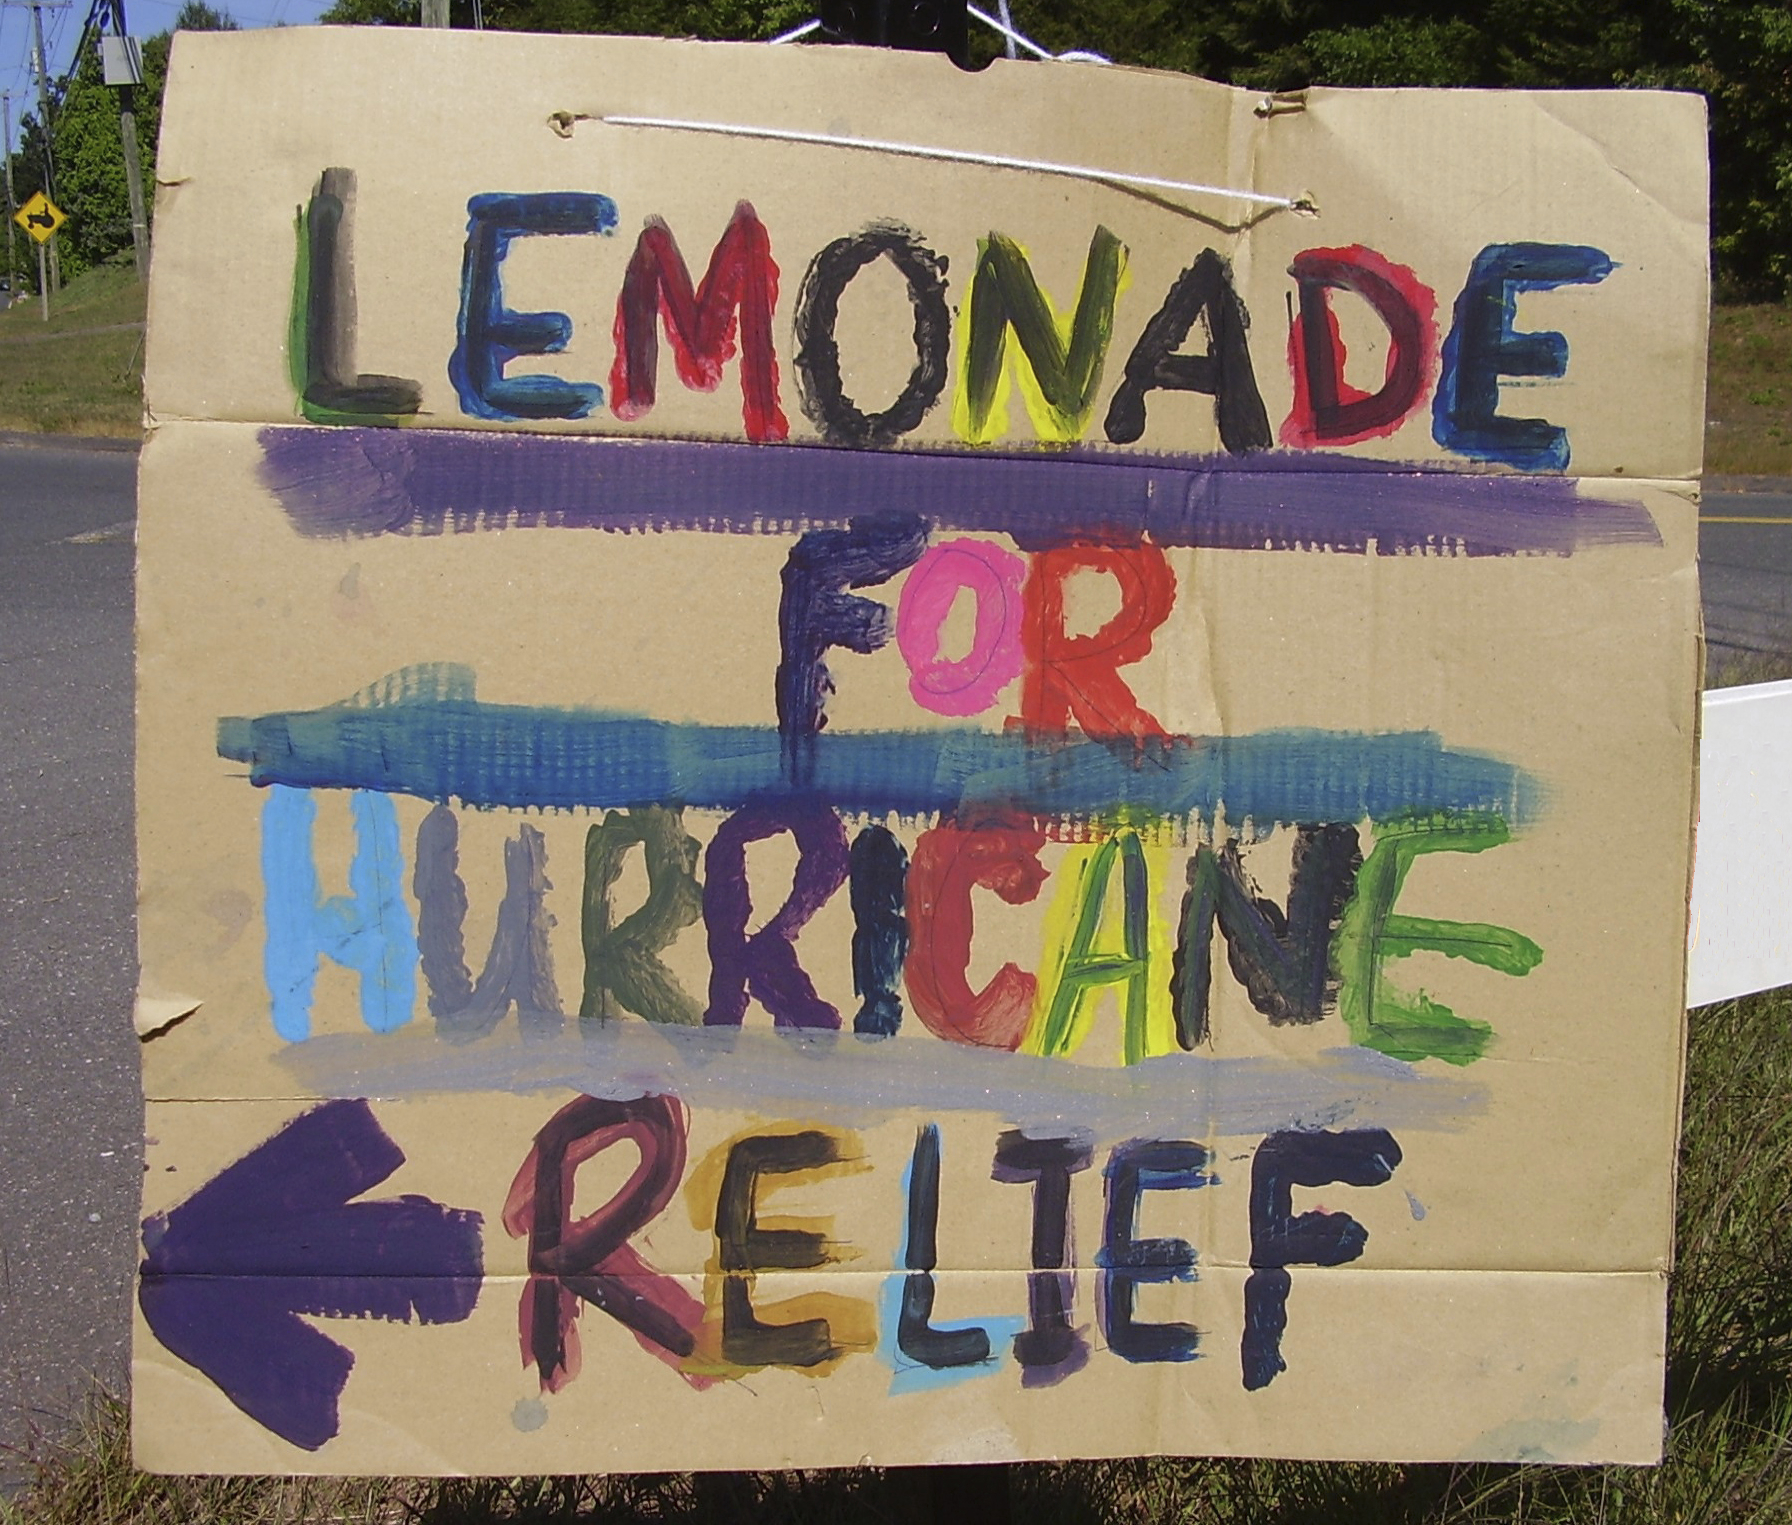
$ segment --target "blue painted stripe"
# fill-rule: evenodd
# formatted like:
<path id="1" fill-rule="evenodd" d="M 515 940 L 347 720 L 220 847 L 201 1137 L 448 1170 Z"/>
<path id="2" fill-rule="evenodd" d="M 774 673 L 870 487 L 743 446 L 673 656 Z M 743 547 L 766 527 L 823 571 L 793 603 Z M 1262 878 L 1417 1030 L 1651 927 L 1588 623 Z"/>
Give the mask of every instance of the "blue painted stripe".
<path id="1" fill-rule="evenodd" d="M 966 729 L 821 734 L 794 782 L 778 732 L 771 728 L 678 724 L 607 712 L 483 704 L 466 697 L 410 697 L 396 702 L 221 720 L 217 748 L 224 758 L 248 764 L 254 784 L 381 791 L 476 807 L 586 809 L 665 804 L 729 811 L 755 800 L 818 798 L 847 813 L 915 817 L 986 805 L 1066 820 L 1107 814 L 1129 807 L 1173 818 L 1284 823 L 1377 820 L 1408 811 L 1487 810 L 1516 826 L 1536 816 L 1542 802 L 1539 784 L 1512 763 L 1481 753 L 1447 749 L 1433 732 L 1366 734 L 1295 728 L 1235 737 L 1177 738 L 1139 750 L 1082 738 L 1037 743 L 1016 732 L 989 733 Z"/>

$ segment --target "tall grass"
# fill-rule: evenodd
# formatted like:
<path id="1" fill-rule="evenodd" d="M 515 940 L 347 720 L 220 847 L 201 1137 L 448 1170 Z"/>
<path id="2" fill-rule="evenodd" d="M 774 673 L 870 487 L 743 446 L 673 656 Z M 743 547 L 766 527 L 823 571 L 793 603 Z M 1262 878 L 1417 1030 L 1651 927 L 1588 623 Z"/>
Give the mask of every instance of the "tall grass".
<path id="1" fill-rule="evenodd" d="M 1792 680 L 1792 630 L 1780 634 L 1777 650 L 1736 652 L 1709 657 L 1705 681 L 1707 689 L 1715 689 Z"/>
<path id="2" fill-rule="evenodd" d="M 1033 1525 L 1136 1525 L 1143 1521 L 1201 1525 L 1737 1525 L 1792 1519 L 1792 988 L 1691 1012 L 1678 1216 L 1678 1265 L 1672 1282 L 1669 1336 L 1667 1457 L 1661 1468 L 1321 1464 L 1157 1458 L 1013 1467 L 1008 1478 L 1015 1518 Z M 30 1489 L 0 1509 L 0 1525 L 398 1525 L 690 1523 L 694 1525 L 865 1525 L 932 1520 L 936 1479 L 923 1472 L 853 1468 L 837 1472 L 455 1480 L 180 1479 L 147 1476 L 130 1467 L 125 1405 L 100 1396 L 68 1439 L 35 1450 Z"/>
<path id="3" fill-rule="evenodd" d="M 1792 304 L 1720 305 L 1712 311 L 1707 398 L 1706 472 L 1714 474 L 1792 475 Z"/>
<path id="4" fill-rule="evenodd" d="M 85 272 L 52 297 L 50 322 L 43 322 L 36 297 L 21 298 L 0 315 L 0 428 L 24 431 L 131 437 L 141 432 L 145 294 L 129 261 Z"/>

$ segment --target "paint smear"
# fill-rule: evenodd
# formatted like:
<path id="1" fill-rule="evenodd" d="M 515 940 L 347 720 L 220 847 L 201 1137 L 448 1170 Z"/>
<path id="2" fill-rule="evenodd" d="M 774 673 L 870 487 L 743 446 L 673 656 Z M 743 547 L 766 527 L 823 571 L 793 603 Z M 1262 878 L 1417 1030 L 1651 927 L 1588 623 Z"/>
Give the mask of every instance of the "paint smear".
<path id="1" fill-rule="evenodd" d="M 606 711 L 484 704 L 471 697 L 469 674 L 435 692 L 394 675 L 380 694 L 312 711 L 222 719 L 217 730 L 219 755 L 248 765 L 253 784 L 364 790 L 478 807 L 567 809 L 666 806 L 724 810 L 782 799 L 821 800 L 846 813 L 912 818 L 982 805 L 1070 821 L 1110 812 L 1117 801 L 1167 817 L 1273 824 L 1374 819 L 1441 811 L 1484 811 L 1518 827 L 1535 818 L 1544 803 L 1541 785 L 1517 766 L 1482 753 L 1448 749 L 1431 731 L 1374 735 L 1306 729 L 1113 745 L 1090 739 L 1032 741 L 1022 732 L 989 733 L 966 729 L 824 733 L 811 739 L 801 782 L 790 781 L 779 732 L 773 727 L 720 727 L 658 721 Z"/>
<path id="2" fill-rule="evenodd" d="M 1455 1133 L 1484 1112 L 1487 1090 L 1456 1072 L 1432 1076 L 1363 1048 L 1337 1048 L 1300 1062 L 1270 1057 L 1223 1059 L 1174 1052 L 1121 1069 L 944 1043 L 922 1035 L 872 1040 L 843 1032 L 758 1028 L 696 1028 L 616 1020 L 529 1044 L 499 1038 L 468 1046 L 440 1044 L 429 1034 L 322 1034 L 277 1056 L 304 1088 L 319 1094 L 401 1096 L 437 1092 L 506 1091 L 517 1094 L 570 1090 L 616 1101 L 673 1092 L 692 1108 L 861 1120 L 870 1115 L 911 1113 L 920 1097 L 932 1112 L 997 1113 L 1022 1128 L 1062 1122 L 1109 1134 L 1173 1137 L 1252 1137 L 1285 1130 L 1351 1126 Z"/>
<path id="3" fill-rule="evenodd" d="M 932 530 L 1007 533 L 1026 549 L 1077 539 L 1134 545 L 1147 535 L 1161 547 L 1328 551 L 1347 554 L 1564 555 L 1599 545 L 1661 545 L 1654 521 L 1641 502 L 1582 497 L 1574 479 L 1457 473 L 1369 463 L 1317 452 L 1262 458 L 1254 468 L 1231 458 L 1123 456 L 1090 450 L 1031 456 L 867 452 L 814 448 L 462 432 L 268 426 L 260 431 L 262 483 L 276 495 L 297 531 L 311 537 L 457 533 L 525 527 L 764 534 L 843 526 L 868 502 L 890 515 L 919 515 Z"/>

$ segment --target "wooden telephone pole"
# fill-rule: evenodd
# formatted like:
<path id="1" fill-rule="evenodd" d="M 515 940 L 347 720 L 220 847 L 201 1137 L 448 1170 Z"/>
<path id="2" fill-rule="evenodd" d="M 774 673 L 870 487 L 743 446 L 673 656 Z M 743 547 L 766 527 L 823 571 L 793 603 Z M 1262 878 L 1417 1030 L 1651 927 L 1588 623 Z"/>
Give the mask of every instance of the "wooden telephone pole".
<path id="1" fill-rule="evenodd" d="M 47 4 L 52 8 L 65 8 L 73 0 L 31 0 L 34 63 L 36 71 L 39 106 L 39 122 L 43 145 L 44 195 L 55 201 L 50 95 L 42 25 L 42 11 Z M 59 250 L 56 238 L 52 236 L 48 242 L 48 287 L 44 294 L 47 302 L 47 289 L 61 290 Z"/>
<path id="2" fill-rule="evenodd" d="M 17 212 L 12 163 L 12 144 L 10 106 L 13 92 L 0 92 L 0 126 L 3 130 L 3 138 L 5 158 L 4 173 L 8 242 L 7 278 L 9 297 L 17 298 L 13 284 L 16 279 L 16 224 L 14 220 Z"/>
<path id="3" fill-rule="evenodd" d="M 134 258 L 139 281 L 148 281 L 151 253 L 150 238 L 141 175 L 141 160 L 137 136 L 134 107 L 134 89 L 141 81 L 140 54 L 128 34 L 123 0 L 109 0 L 115 44 L 114 52 L 105 56 L 105 80 L 119 91 L 121 139 L 131 219 Z"/>

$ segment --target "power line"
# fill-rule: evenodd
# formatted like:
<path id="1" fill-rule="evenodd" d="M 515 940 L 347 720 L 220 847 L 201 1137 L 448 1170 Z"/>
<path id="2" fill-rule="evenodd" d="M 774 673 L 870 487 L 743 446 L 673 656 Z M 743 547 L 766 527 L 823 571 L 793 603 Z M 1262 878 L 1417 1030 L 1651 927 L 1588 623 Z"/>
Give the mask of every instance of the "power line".
<path id="1" fill-rule="evenodd" d="M 31 62 L 31 26 L 26 20 L 23 24 L 22 33 L 19 39 L 19 61 L 10 71 L 11 80 L 18 87 L 15 92 L 22 96 L 28 93 L 28 89 L 34 78 L 34 71 Z M 0 25 L 7 18 L 12 7 L 0 9 Z"/>

